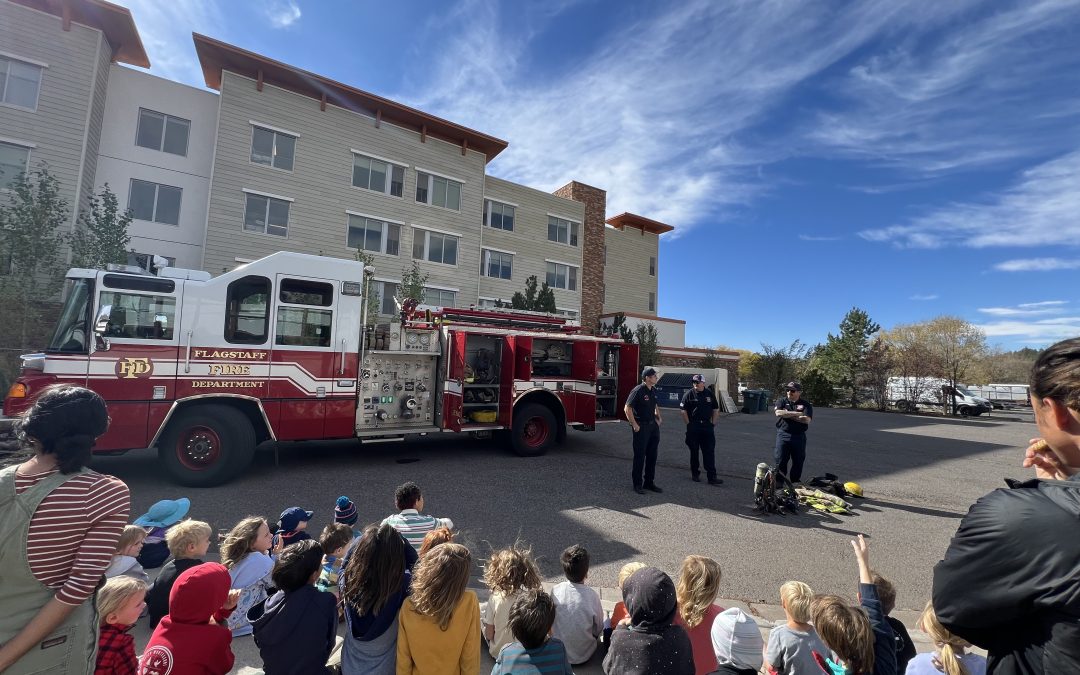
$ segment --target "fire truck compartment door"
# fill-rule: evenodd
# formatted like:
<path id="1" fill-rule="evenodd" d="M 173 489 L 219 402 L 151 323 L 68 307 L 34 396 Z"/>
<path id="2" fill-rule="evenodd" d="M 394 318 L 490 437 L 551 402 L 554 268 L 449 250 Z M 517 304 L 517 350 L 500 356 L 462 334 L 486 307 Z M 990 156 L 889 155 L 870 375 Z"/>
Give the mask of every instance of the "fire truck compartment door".
<path id="1" fill-rule="evenodd" d="M 443 386 L 442 427 L 460 432 L 463 422 L 464 415 L 463 404 L 463 393 L 465 381 L 466 341 L 467 334 L 461 331 L 449 331 L 447 341 L 446 368 Z"/>
<path id="2" fill-rule="evenodd" d="M 639 355 L 639 346 L 635 344 L 620 344 L 617 387 L 616 414 L 621 419 L 625 419 L 624 407 L 631 391 L 640 382 Z"/>

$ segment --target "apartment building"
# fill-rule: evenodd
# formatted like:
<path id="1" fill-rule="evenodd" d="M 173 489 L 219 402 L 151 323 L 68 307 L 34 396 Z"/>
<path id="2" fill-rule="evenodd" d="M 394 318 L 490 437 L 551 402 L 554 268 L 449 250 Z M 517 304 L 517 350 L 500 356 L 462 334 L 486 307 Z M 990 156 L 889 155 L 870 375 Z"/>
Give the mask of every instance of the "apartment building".
<path id="1" fill-rule="evenodd" d="M 43 163 L 58 181 L 61 195 L 69 207 L 68 221 L 73 228 L 79 209 L 94 191 L 110 66 L 114 62 L 149 68 L 149 63 L 130 13 L 125 8 L 102 2 L 59 2 L 52 0 L 5 0 L 0 3 L 0 191 L 6 190 L 21 172 L 33 171 Z"/>

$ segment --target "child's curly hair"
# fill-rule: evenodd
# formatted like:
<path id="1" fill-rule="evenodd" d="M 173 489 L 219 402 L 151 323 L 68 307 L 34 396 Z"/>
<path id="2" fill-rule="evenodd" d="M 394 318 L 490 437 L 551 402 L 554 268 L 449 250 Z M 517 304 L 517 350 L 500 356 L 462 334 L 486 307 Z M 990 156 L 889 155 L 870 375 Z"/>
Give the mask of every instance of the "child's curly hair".
<path id="1" fill-rule="evenodd" d="M 676 591 L 679 613 L 688 626 L 692 628 L 703 622 L 705 611 L 712 605 L 718 594 L 722 575 L 720 565 L 713 559 L 697 555 L 689 555 L 683 562 Z"/>
<path id="2" fill-rule="evenodd" d="M 531 555 L 531 551 L 520 542 L 516 542 L 512 546 L 493 552 L 485 567 L 483 580 L 492 592 L 498 592 L 508 596 L 520 590 L 541 588 L 541 580 L 538 568 Z"/>

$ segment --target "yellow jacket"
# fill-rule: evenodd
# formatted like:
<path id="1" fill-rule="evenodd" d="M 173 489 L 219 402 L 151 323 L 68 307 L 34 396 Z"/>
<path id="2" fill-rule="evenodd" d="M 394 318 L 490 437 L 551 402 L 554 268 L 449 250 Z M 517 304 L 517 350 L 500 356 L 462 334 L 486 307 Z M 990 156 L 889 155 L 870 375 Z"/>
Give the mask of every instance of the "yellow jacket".
<path id="1" fill-rule="evenodd" d="M 454 610 L 447 630 L 443 631 L 431 618 L 418 614 L 413 607 L 411 598 L 406 599 L 400 611 L 397 647 L 397 675 L 478 675 L 480 666 L 480 617 L 478 600 L 475 592 L 466 590 Z"/>

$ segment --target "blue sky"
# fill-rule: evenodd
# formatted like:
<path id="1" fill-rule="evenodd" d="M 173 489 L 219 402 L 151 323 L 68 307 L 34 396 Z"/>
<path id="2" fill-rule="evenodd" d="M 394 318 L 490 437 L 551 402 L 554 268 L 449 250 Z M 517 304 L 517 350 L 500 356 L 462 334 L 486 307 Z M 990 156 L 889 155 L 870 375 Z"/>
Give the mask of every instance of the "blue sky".
<path id="1" fill-rule="evenodd" d="M 609 216 L 629 210 L 676 226 L 661 242 L 659 314 L 687 320 L 687 344 L 745 346 L 821 341 L 855 305 L 886 327 L 948 313 L 981 325 L 991 343 L 1007 348 L 1044 345 L 1080 332 L 1080 0 L 1010 2 L 897 0 L 847 2 L 696 0 L 680 2 L 561 0 L 538 2 L 402 2 L 118 0 L 131 8 L 157 75 L 203 85 L 189 33 L 196 31 L 328 76 L 508 140 L 511 146 L 488 166 L 491 174 L 549 191 L 573 179 L 607 189 Z"/>

